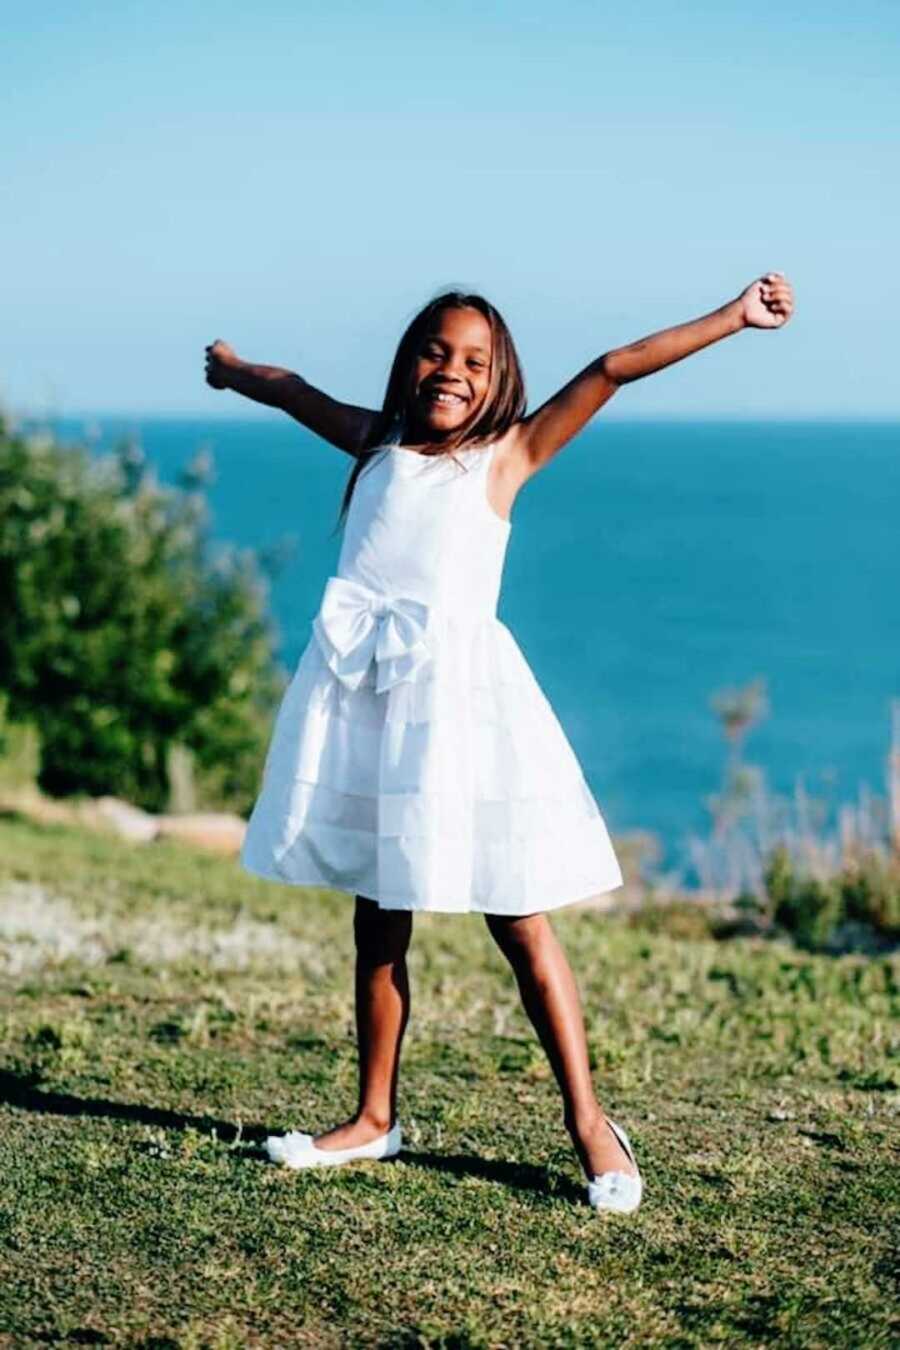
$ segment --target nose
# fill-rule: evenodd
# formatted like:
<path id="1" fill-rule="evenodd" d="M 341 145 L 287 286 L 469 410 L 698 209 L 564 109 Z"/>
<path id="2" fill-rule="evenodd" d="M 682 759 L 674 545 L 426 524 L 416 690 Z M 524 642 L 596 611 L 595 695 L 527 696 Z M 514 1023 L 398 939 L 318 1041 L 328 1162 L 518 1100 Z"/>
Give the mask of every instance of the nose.
<path id="1" fill-rule="evenodd" d="M 465 374 L 464 360 L 462 354 L 457 355 L 450 353 L 445 353 L 440 364 L 440 369 L 443 374 L 447 376 L 459 376 Z"/>
<path id="2" fill-rule="evenodd" d="M 440 386 L 448 388 L 455 387 L 461 387 L 464 383 L 464 372 L 461 367 L 457 367 L 456 363 L 452 359 L 448 359 L 442 364 L 440 372 L 443 378 L 440 382 Z"/>

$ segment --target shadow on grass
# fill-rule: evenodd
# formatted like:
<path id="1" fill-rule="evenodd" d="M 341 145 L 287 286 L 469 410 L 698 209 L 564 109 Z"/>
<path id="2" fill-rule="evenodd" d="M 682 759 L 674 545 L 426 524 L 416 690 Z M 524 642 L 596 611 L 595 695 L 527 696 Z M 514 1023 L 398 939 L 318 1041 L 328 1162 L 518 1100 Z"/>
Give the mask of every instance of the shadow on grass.
<path id="1" fill-rule="evenodd" d="M 0 1069 L 0 1104 L 39 1114 L 118 1120 L 179 1131 L 192 1129 L 201 1133 L 214 1133 L 221 1143 L 248 1145 L 241 1154 L 251 1160 L 267 1160 L 261 1144 L 273 1129 L 259 1124 L 237 1126 L 233 1122 L 209 1115 L 195 1115 L 158 1107 L 86 1097 L 41 1088 L 34 1077 Z M 475 1177 L 516 1190 L 554 1196 L 571 1201 L 583 1197 L 583 1189 L 567 1178 L 550 1175 L 545 1167 L 535 1164 L 481 1158 L 476 1155 L 450 1155 L 404 1148 L 401 1154 L 391 1161 L 396 1164 L 417 1166 L 456 1177 Z"/>
<path id="2" fill-rule="evenodd" d="M 125 1121 L 178 1130 L 192 1129 L 210 1133 L 214 1130 L 219 1139 L 227 1143 L 235 1142 L 239 1137 L 251 1142 L 261 1142 L 270 1131 L 260 1125 L 238 1127 L 234 1123 L 206 1115 L 192 1115 L 172 1110 L 133 1103 L 116 1102 L 101 1098 L 80 1097 L 69 1094 L 42 1089 L 35 1077 L 0 1070 L 0 1103 L 37 1113 L 67 1116 L 85 1116 Z"/>
<path id="3" fill-rule="evenodd" d="M 581 1186 L 558 1174 L 550 1175 L 547 1168 L 536 1164 L 481 1158 L 476 1155 L 448 1155 L 404 1149 L 395 1161 L 402 1164 L 420 1166 L 451 1175 L 477 1177 L 515 1190 L 533 1192 L 544 1196 L 551 1195 L 569 1201 L 584 1200 L 586 1182 Z"/>

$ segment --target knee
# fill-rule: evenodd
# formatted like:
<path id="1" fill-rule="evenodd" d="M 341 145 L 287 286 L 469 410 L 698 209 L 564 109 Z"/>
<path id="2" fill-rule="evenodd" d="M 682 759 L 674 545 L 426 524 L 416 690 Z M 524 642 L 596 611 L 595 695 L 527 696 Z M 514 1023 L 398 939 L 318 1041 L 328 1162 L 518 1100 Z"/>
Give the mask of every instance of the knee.
<path id="1" fill-rule="evenodd" d="M 505 916 L 493 914 L 485 914 L 488 930 L 502 952 L 514 964 L 532 964 L 545 949 L 550 928 L 549 921 L 544 912 L 523 916 Z"/>
<path id="2" fill-rule="evenodd" d="M 412 913 L 408 911 L 381 910 L 377 903 L 357 894 L 354 918 L 354 935 L 357 952 L 369 960 L 380 964 L 400 960 L 408 949 L 412 928 Z"/>

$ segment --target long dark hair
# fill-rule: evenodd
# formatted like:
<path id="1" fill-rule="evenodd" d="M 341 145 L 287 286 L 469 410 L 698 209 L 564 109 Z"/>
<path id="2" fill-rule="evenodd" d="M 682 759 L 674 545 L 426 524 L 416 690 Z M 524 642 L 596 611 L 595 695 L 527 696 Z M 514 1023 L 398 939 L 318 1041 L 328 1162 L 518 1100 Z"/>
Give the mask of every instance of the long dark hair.
<path id="1" fill-rule="evenodd" d="M 490 379 L 488 391 L 480 407 L 441 443 L 441 454 L 450 454 L 466 446 L 490 441 L 502 435 L 525 414 L 526 402 L 525 382 L 513 340 L 507 325 L 496 308 L 482 296 L 454 290 L 440 294 L 425 305 L 409 324 L 400 341 L 391 367 L 382 408 L 375 420 L 353 466 L 343 497 L 336 529 L 344 523 L 356 481 L 368 462 L 390 438 L 401 443 L 406 434 L 406 414 L 413 383 L 415 363 L 441 312 L 450 308 L 470 308 L 478 310 L 490 324 L 492 338 Z"/>

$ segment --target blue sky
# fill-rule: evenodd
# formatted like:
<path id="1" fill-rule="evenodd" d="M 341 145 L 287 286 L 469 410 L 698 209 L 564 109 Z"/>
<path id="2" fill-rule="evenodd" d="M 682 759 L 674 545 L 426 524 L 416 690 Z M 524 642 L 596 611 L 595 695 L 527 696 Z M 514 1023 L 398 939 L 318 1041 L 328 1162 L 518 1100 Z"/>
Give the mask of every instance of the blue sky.
<path id="1" fill-rule="evenodd" d="M 0 403 L 22 414 L 175 412 L 273 415 L 203 382 L 203 347 L 222 336 L 248 359 L 288 366 L 337 397 L 377 407 L 396 342 L 419 305 L 449 284 L 483 291 L 503 312 L 522 356 L 532 408 L 600 352 L 716 308 L 770 268 L 784 270 L 796 288 L 797 312 L 784 332 L 744 332 L 621 391 L 606 412 L 610 416 L 900 417 L 898 220 L 900 200 L 900 7 L 895 3 L 694 3 L 687 9 L 662 0 L 624 6 L 592 2 L 409 4 L 238 4 L 52 3 L 5 11 L 0 84 L 4 321 L 0 326 Z"/>

